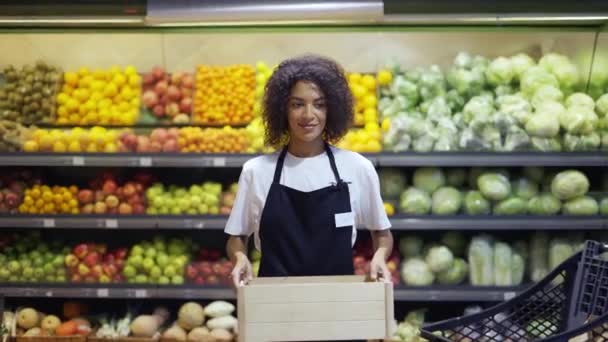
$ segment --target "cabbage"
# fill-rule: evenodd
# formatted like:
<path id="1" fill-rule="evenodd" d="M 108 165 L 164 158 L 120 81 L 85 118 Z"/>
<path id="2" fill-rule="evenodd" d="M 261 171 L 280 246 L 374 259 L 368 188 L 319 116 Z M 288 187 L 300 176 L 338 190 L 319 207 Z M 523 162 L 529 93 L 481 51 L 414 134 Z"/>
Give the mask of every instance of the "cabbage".
<path id="1" fill-rule="evenodd" d="M 511 191 L 511 186 L 507 177 L 498 173 L 485 173 L 478 178 L 477 184 L 480 191 L 484 197 L 489 199 L 498 201 L 506 198 L 510 195 Z"/>
<path id="2" fill-rule="evenodd" d="M 593 112 L 595 108 L 595 101 L 589 95 L 582 93 L 574 93 L 569 96 L 566 100 L 565 104 L 567 108 L 585 109 Z"/>
<path id="3" fill-rule="evenodd" d="M 584 135 L 574 135 L 566 133 L 563 138 L 564 144 L 564 150 L 569 151 L 590 151 L 595 150 L 599 147 L 601 143 L 601 139 L 600 134 L 594 132 Z"/>
<path id="4" fill-rule="evenodd" d="M 494 285 L 499 286 L 508 286 L 512 285 L 512 264 L 511 266 L 512 252 L 510 247 L 507 243 L 501 242 L 496 242 L 494 246 Z"/>
<path id="5" fill-rule="evenodd" d="M 526 214 L 527 210 L 527 201 L 521 198 L 516 197 L 512 197 L 501 201 L 497 203 L 494 209 L 493 213 L 496 215 L 522 215 Z"/>
<path id="6" fill-rule="evenodd" d="M 417 309 L 419 310 L 414 310 L 409 312 L 404 319 L 404 322 L 406 322 L 418 327 L 420 327 L 424 324 L 425 320 L 426 312 L 427 314 L 428 309 Z"/>
<path id="7" fill-rule="evenodd" d="M 430 167 L 428 168 L 419 168 L 415 170 L 413 177 L 413 183 L 415 187 L 421 190 L 425 191 L 430 194 L 440 187 L 444 185 L 446 181 L 445 176 L 442 170 L 438 168 Z"/>
<path id="8" fill-rule="evenodd" d="M 500 96 L 497 100 L 498 107 L 500 112 L 510 115 L 516 119 L 520 124 L 525 124 L 530 116 L 532 111 L 532 108 L 529 102 L 520 94 L 515 94 L 513 95 L 506 95 Z"/>
<path id="9" fill-rule="evenodd" d="M 446 82 L 443 73 L 438 65 L 433 65 L 423 70 L 424 71 L 420 73 L 420 77 L 418 82 L 419 92 L 423 100 L 430 100 L 438 96 L 446 94 Z"/>
<path id="10" fill-rule="evenodd" d="M 434 281 L 434 275 L 428 265 L 422 260 L 418 258 L 413 258 L 404 262 L 401 267 L 401 275 L 403 280 L 406 285 L 417 286 L 426 286 L 431 285 Z"/>
<path id="11" fill-rule="evenodd" d="M 427 192 L 418 189 L 414 187 L 409 187 L 406 191 L 402 193 L 400 200 L 400 211 L 406 214 L 419 215 L 428 214 L 431 208 L 431 198 Z"/>
<path id="12" fill-rule="evenodd" d="M 520 198 L 525 199 L 529 199 L 533 197 L 538 193 L 539 187 L 537 183 L 532 181 L 527 178 L 523 177 L 515 180 L 511 182 L 512 187 L 514 195 Z"/>
<path id="13" fill-rule="evenodd" d="M 534 150 L 536 150 L 544 152 L 548 152 L 552 151 L 554 152 L 562 150 L 562 145 L 557 137 L 551 138 L 547 138 L 531 137 L 531 144 Z"/>
<path id="14" fill-rule="evenodd" d="M 568 132 L 574 134 L 588 134 L 593 132 L 598 125 L 599 119 L 595 113 L 587 108 L 579 107 L 569 107 L 567 111 L 561 113 L 558 117 L 560 125 Z"/>
<path id="15" fill-rule="evenodd" d="M 606 116 L 608 116 L 608 93 L 606 93 L 598 98 L 595 104 L 596 113 L 601 117 Z"/>
<path id="16" fill-rule="evenodd" d="M 568 215 L 597 215 L 599 211 L 599 207 L 597 202 L 594 198 L 587 196 L 583 196 L 571 199 L 564 203 L 563 208 L 563 214 Z"/>
<path id="17" fill-rule="evenodd" d="M 559 266 L 563 262 L 574 254 L 573 248 L 569 242 L 561 239 L 554 239 L 550 242 L 549 251 L 549 269 L 552 270 Z"/>
<path id="18" fill-rule="evenodd" d="M 464 211 L 469 215 L 482 215 L 489 214 L 491 209 L 490 202 L 484 198 L 480 191 L 470 191 L 465 195 L 464 202 Z"/>
<path id="19" fill-rule="evenodd" d="M 525 272 L 525 260 L 521 253 L 514 248 L 512 251 L 511 264 L 511 271 L 512 281 L 511 285 L 518 285 L 522 284 L 524 278 Z"/>
<path id="20" fill-rule="evenodd" d="M 456 258 L 453 263 L 452 267 L 444 271 L 437 274 L 437 279 L 440 284 L 449 285 L 456 285 L 462 283 L 468 275 L 468 265 L 465 260 L 460 258 Z"/>
<path id="21" fill-rule="evenodd" d="M 496 85 L 509 84 L 513 79 L 515 75 L 515 71 L 512 64 L 511 59 L 502 56 L 495 59 L 491 62 L 486 70 L 485 75 L 489 83 L 496 86 Z"/>
<path id="22" fill-rule="evenodd" d="M 524 167 L 523 170 L 523 175 L 528 178 L 532 181 L 539 183 L 543 180 L 544 176 L 544 169 L 541 167 Z"/>
<path id="23" fill-rule="evenodd" d="M 544 278 L 548 271 L 548 249 L 549 240 L 548 235 L 544 232 L 535 232 L 532 237 L 530 247 L 530 277 L 532 281 L 537 282 Z"/>
<path id="24" fill-rule="evenodd" d="M 550 85 L 555 87 L 559 87 L 559 82 L 555 76 L 539 66 L 534 66 L 529 68 L 525 71 L 521 77 L 520 82 L 521 90 L 524 95 L 529 98 L 533 96 L 537 89 L 544 85 Z"/>
<path id="25" fill-rule="evenodd" d="M 530 214 L 535 215 L 553 215 L 558 214 L 561 209 L 561 203 L 559 199 L 554 196 L 550 193 L 542 193 L 539 195 L 535 196 L 529 200 L 527 206 L 527 210 Z"/>
<path id="26" fill-rule="evenodd" d="M 400 195 L 404 189 L 406 185 L 405 177 L 401 169 L 395 168 L 381 168 L 378 173 L 379 174 L 381 193 L 383 198 L 388 199 L 398 199 Z"/>
<path id="27" fill-rule="evenodd" d="M 404 236 L 399 241 L 399 250 L 402 256 L 406 258 L 420 256 L 422 251 L 423 245 L 423 240 L 416 236 Z"/>
<path id="28" fill-rule="evenodd" d="M 599 207 L 599 211 L 600 215 L 608 215 L 608 197 L 604 197 L 600 202 Z"/>
<path id="29" fill-rule="evenodd" d="M 462 201 L 462 197 L 459 191 L 452 187 L 441 187 L 433 193 L 432 198 L 432 213 L 438 215 L 448 215 L 457 213 L 459 211 Z"/>
<path id="30" fill-rule="evenodd" d="M 467 245 L 467 239 L 459 232 L 452 231 L 444 233 L 441 239 L 441 243 L 450 249 L 454 255 L 459 256 L 464 255 Z"/>
<path id="31" fill-rule="evenodd" d="M 582 196 L 587 193 L 589 186 L 589 182 L 586 176 L 578 170 L 566 170 L 557 174 L 553 179 L 551 185 L 551 191 L 555 197 L 561 200 L 567 200 Z"/>
<path id="32" fill-rule="evenodd" d="M 468 255 L 470 283 L 474 286 L 489 286 L 494 285 L 494 251 L 491 244 L 491 239 L 486 236 L 477 236 L 472 239 L 469 249 Z"/>
<path id="33" fill-rule="evenodd" d="M 580 76 L 577 67 L 565 56 L 555 53 L 550 53 L 543 56 L 539 61 L 539 66 L 553 74 L 557 79 L 561 88 L 572 89 L 579 83 Z"/>
<path id="34" fill-rule="evenodd" d="M 406 322 L 402 322 L 398 324 L 396 334 L 392 339 L 399 341 L 403 341 L 418 342 L 420 334 L 420 328 L 410 323 Z"/>
<path id="35" fill-rule="evenodd" d="M 530 135 L 536 137 L 547 138 L 551 138 L 557 136 L 559 132 L 560 126 L 560 121 L 555 117 L 554 113 L 546 111 L 537 111 L 529 118 L 525 125 L 526 132 Z"/>
<path id="36" fill-rule="evenodd" d="M 531 146 L 531 139 L 527 133 L 522 129 L 517 126 L 512 126 L 509 130 L 506 135 L 504 145 L 502 150 L 506 151 L 529 150 Z"/>
<path id="37" fill-rule="evenodd" d="M 495 112 L 494 106 L 493 99 L 487 96 L 480 96 L 473 96 L 465 105 L 463 109 L 463 117 L 465 122 L 469 123 L 475 119 L 488 118 Z"/>
<path id="38" fill-rule="evenodd" d="M 446 181 L 447 185 L 456 187 L 460 187 L 464 185 L 466 178 L 467 174 L 465 169 L 459 168 L 451 168 L 446 170 Z"/>
<path id="39" fill-rule="evenodd" d="M 511 57 L 511 64 L 517 79 L 523 75 L 527 70 L 535 65 L 535 61 L 528 55 L 523 53 L 518 54 Z"/>
<path id="40" fill-rule="evenodd" d="M 545 102 L 560 102 L 564 100 L 564 96 L 561 90 L 551 85 L 543 85 L 537 89 L 532 98 L 531 102 L 535 109 L 541 106 Z"/>
<path id="41" fill-rule="evenodd" d="M 450 117 L 452 113 L 450 107 L 447 102 L 445 97 L 435 97 L 430 103 L 427 112 L 427 118 L 433 120 L 437 120 L 444 117 Z"/>
<path id="42" fill-rule="evenodd" d="M 473 167 L 469 170 L 468 177 L 468 184 L 469 188 L 473 189 L 477 189 L 477 181 L 480 176 L 484 173 L 488 171 L 487 169 L 480 167 Z"/>
<path id="43" fill-rule="evenodd" d="M 433 148 L 436 138 L 436 137 L 431 130 L 430 134 L 426 134 L 415 139 L 413 143 L 413 150 L 417 152 L 429 152 L 433 150 Z"/>
<path id="44" fill-rule="evenodd" d="M 425 260 L 431 271 L 436 273 L 445 271 L 452 267 L 454 261 L 454 257 L 452 252 L 448 248 L 444 246 L 435 246 L 430 248 L 426 255 Z"/>

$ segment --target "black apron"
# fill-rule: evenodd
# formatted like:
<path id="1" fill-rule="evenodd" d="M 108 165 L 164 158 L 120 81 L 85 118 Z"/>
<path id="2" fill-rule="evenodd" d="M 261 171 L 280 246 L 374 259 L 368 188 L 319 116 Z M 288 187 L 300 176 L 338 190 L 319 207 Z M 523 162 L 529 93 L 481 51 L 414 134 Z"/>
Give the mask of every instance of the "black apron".
<path id="1" fill-rule="evenodd" d="M 352 275 L 354 272 L 352 256 L 352 225 L 336 227 L 336 214 L 352 213 L 348 184 L 341 179 L 336 166 L 334 157 L 329 145 L 325 143 L 325 148 L 336 182 L 324 188 L 308 192 L 299 191 L 280 184 L 282 170 L 287 150 L 287 146 L 280 152 L 274 175 L 274 179 L 266 199 L 261 218 L 259 232 L 262 254 L 259 271 L 259 277 L 342 275 Z"/>

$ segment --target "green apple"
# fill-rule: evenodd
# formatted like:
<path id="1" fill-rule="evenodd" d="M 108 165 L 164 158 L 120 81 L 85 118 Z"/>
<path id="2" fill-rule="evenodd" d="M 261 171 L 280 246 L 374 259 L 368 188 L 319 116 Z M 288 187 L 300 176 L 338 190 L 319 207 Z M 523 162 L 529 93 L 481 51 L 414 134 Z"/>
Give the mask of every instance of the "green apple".
<path id="1" fill-rule="evenodd" d="M 131 253 L 129 253 L 133 256 L 143 256 L 144 252 L 144 250 L 141 245 L 137 245 L 136 243 L 131 249 Z"/>
<path id="2" fill-rule="evenodd" d="M 20 259 L 20 263 L 22 267 L 23 268 L 27 267 L 31 267 L 32 265 L 32 261 L 28 259 Z"/>
<path id="3" fill-rule="evenodd" d="M 155 257 L 157 254 L 157 252 L 155 248 L 154 247 L 150 247 L 146 249 L 145 254 L 146 258 L 155 258 Z"/>
<path id="4" fill-rule="evenodd" d="M 165 199 L 163 197 L 159 196 L 155 197 L 151 200 L 152 207 L 158 208 L 162 207 L 165 203 Z"/>
<path id="5" fill-rule="evenodd" d="M 57 282 L 65 283 L 66 281 L 67 280 L 65 275 L 57 275 L 55 278 Z"/>
<path id="6" fill-rule="evenodd" d="M 16 274 L 20 272 L 21 270 L 21 266 L 19 262 L 15 260 L 13 260 L 9 262 L 8 266 L 9 270 L 12 274 Z"/>
<path id="7" fill-rule="evenodd" d="M 174 215 L 178 215 L 182 214 L 182 209 L 181 211 L 180 207 L 176 206 L 174 207 L 172 207 L 170 211 L 170 214 Z"/>
<path id="8" fill-rule="evenodd" d="M 18 282 L 20 281 L 20 277 L 16 275 L 12 275 L 8 278 L 8 282 Z"/>
<path id="9" fill-rule="evenodd" d="M 188 208 L 185 213 L 189 215 L 197 215 L 198 213 L 198 211 L 194 208 Z"/>
<path id="10" fill-rule="evenodd" d="M 57 268 L 62 267 L 64 264 L 64 260 L 63 256 L 59 255 L 57 256 L 55 256 L 52 262 L 53 266 Z"/>
<path id="11" fill-rule="evenodd" d="M 184 277 L 180 275 L 176 275 L 172 277 L 171 278 L 171 283 L 175 285 L 180 285 L 184 283 Z"/>
<path id="12" fill-rule="evenodd" d="M 199 214 L 203 215 L 207 215 L 209 212 L 209 206 L 205 203 L 201 203 L 197 208 Z"/>
<path id="13" fill-rule="evenodd" d="M 153 207 L 150 207 L 146 209 L 146 214 L 149 215 L 158 215 L 159 213 L 157 209 Z"/>
<path id="14" fill-rule="evenodd" d="M 46 275 L 42 280 L 46 282 L 51 283 L 57 282 L 56 277 L 52 275 Z"/>
<path id="15" fill-rule="evenodd" d="M 176 258 L 171 263 L 176 269 L 177 270 L 183 270 L 185 266 L 187 263 L 187 261 L 182 260 L 184 259 Z"/>
<path id="16" fill-rule="evenodd" d="M 166 276 L 160 276 L 158 280 L 158 284 L 160 284 L 165 285 L 170 284 L 170 278 L 169 278 Z"/>
<path id="17" fill-rule="evenodd" d="M 162 207 L 158 210 L 158 214 L 162 215 L 166 215 L 170 213 L 170 211 L 168 207 Z"/>
<path id="18" fill-rule="evenodd" d="M 134 277 L 136 275 L 136 271 L 135 267 L 132 266 L 127 264 L 123 269 L 123 273 L 125 277 L 130 278 Z"/>
<path id="19" fill-rule="evenodd" d="M 200 196 L 203 192 L 203 190 L 201 186 L 194 184 L 190 186 L 189 191 L 191 195 L 196 196 Z"/>
<path id="20" fill-rule="evenodd" d="M 45 272 L 43 268 L 41 267 L 35 267 L 34 269 L 34 273 L 33 277 L 37 279 L 41 279 L 44 278 L 45 274 Z"/>
<path id="21" fill-rule="evenodd" d="M 43 258 L 42 257 L 38 257 L 35 259 L 33 259 L 32 266 L 37 267 L 41 267 L 45 265 L 45 262 Z"/>
<path id="22" fill-rule="evenodd" d="M 134 267 L 134 268 L 138 268 L 142 266 L 143 259 L 142 255 L 136 255 L 127 259 L 127 265 L 130 265 Z"/>
<path id="23" fill-rule="evenodd" d="M 66 273 L 64 268 L 59 268 L 61 269 L 57 269 L 54 274 L 56 275 L 54 276 L 65 276 Z"/>
<path id="24" fill-rule="evenodd" d="M 219 208 L 216 206 L 211 206 L 209 209 L 209 214 L 214 215 L 220 214 L 219 213 Z"/>
<path id="25" fill-rule="evenodd" d="M 176 275 L 177 274 L 176 269 L 173 265 L 167 265 L 164 270 L 163 275 L 167 277 L 172 277 Z"/>
<path id="26" fill-rule="evenodd" d="M 169 262 L 169 258 L 167 254 L 163 252 L 162 252 L 158 254 L 156 258 L 156 263 L 159 267 L 164 268 Z"/>
<path id="27" fill-rule="evenodd" d="M 43 266 L 44 273 L 48 275 L 56 273 L 55 272 L 55 268 L 53 264 L 47 264 Z"/>
<path id="28" fill-rule="evenodd" d="M 201 197 L 197 195 L 194 195 L 190 197 L 191 207 L 193 208 L 197 208 L 201 205 L 202 201 Z"/>
<path id="29" fill-rule="evenodd" d="M 176 190 L 175 193 L 174 197 L 175 197 L 179 199 L 184 198 L 188 195 L 187 191 L 183 188 L 180 188 Z"/>
<path id="30" fill-rule="evenodd" d="M 142 268 L 147 272 L 148 272 L 155 266 L 154 259 L 150 258 L 145 258 L 142 263 Z"/>
<path id="31" fill-rule="evenodd" d="M 23 270 L 23 271 L 22 275 L 27 278 L 30 278 L 34 276 L 34 268 L 30 266 L 26 266 Z"/>
<path id="32" fill-rule="evenodd" d="M 148 281 L 148 277 L 146 275 L 142 274 L 138 274 L 135 278 L 135 282 L 138 283 L 147 283 Z"/>
<path id="33" fill-rule="evenodd" d="M 149 270 L 150 277 L 157 279 L 162 275 L 162 271 L 160 267 L 158 266 L 154 266 Z"/>
<path id="34" fill-rule="evenodd" d="M 11 272 L 6 268 L 0 268 L 0 279 L 2 280 L 6 280 L 10 278 L 11 274 Z"/>
<path id="35" fill-rule="evenodd" d="M 177 201 L 174 198 L 170 197 L 166 197 L 164 200 L 164 207 L 166 207 L 170 208 L 176 206 Z"/>
<path id="36" fill-rule="evenodd" d="M 205 193 L 203 198 L 203 202 L 207 204 L 209 206 L 214 206 L 218 204 L 219 202 L 219 201 L 218 197 L 210 193 Z"/>

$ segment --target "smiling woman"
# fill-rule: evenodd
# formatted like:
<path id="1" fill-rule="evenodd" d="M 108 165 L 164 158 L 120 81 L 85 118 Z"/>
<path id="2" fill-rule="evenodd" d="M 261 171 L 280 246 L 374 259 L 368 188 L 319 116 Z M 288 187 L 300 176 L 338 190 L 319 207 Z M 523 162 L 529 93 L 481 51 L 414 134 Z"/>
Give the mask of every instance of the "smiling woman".
<path id="1" fill-rule="evenodd" d="M 235 286 L 241 286 L 253 277 L 252 267 L 247 257 L 248 237 L 254 235 L 256 248 L 262 252 L 259 275 L 263 277 L 290 276 L 338 275 L 353 274 L 352 247 L 356 238 L 357 226 L 370 229 L 376 251 L 370 265 L 370 278 L 390 281 L 391 277 L 386 265 L 386 258 L 390 255 L 393 243 L 389 223 L 380 194 L 378 177 L 372 162 L 357 153 L 329 146 L 345 135 L 353 118 L 353 99 L 341 67 L 332 60 L 316 56 L 306 56 L 283 61 L 268 81 L 264 103 L 264 118 L 267 127 L 266 142 L 278 148 L 280 152 L 255 158 L 245 163 L 240 177 L 237 196 L 225 230 L 230 236 L 226 247 L 235 265 L 232 275 Z"/>

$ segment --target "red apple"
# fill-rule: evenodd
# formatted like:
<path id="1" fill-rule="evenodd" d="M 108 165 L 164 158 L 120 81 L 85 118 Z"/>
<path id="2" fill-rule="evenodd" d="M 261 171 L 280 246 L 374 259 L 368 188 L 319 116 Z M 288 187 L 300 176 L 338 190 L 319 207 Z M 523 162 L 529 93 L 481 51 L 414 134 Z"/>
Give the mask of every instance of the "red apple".
<path id="1" fill-rule="evenodd" d="M 148 108 L 152 108 L 158 104 L 159 98 L 157 94 L 152 90 L 146 90 L 142 96 L 142 101 L 145 107 Z"/>
<path id="2" fill-rule="evenodd" d="M 100 262 L 100 255 L 97 251 L 93 251 L 86 255 L 83 259 L 84 264 L 90 268 L 94 267 L 96 265 Z"/>
<path id="3" fill-rule="evenodd" d="M 138 136 L 137 141 L 138 139 L 137 148 L 137 152 L 149 152 L 149 148 L 150 142 L 149 138 L 145 136 Z"/>
<path id="4" fill-rule="evenodd" d="M 176 140 L 172 139 L 168 140 L 164 143 L 162 148 L 163 152 L 178 152 L 179 150 L 178 145 Z"/>
<path id="5" fill-rule="evenodd" d="M 166 74 L 165 69 L 160 66 L 155 66 L 151 71 L 151 75 L 153 76 L 156 81 L 160 80 L 164 78 Z"/>
<path id="6" fill-rule="evenodd" d="M 137 204 L 133 206 L 133 213 L 139 215 L 144 214 L 145 212 L 145 206 L 142 204 Z"/>
<path id="7" fill-rule="evenodd" d="M 103 263 L 106 264 L 112 263 L 114 262 L 116 258 L 114 254 L 110 253 L 103 255 Z"/>
<path id="8" fill-rule="evenodd" d="M 88 254 L 89 250 L 87 244 L 82 243 L 77 245 L 73 248 L 73 253 L 78 259 L 82 259 Z"/>
<path id="9" fill-rule="evenodd" d="M 179 114 L 180 113 L 179 106 L 178 104 L 174 102 L 169 102 L 165 107 L 165 111 L 167 116 L 172 118 Z"/>
<path id="10" fill-rule="evenodd" d="M 162 143 L 167 139 L 167 132 L 165 129 L 161 128 L 156 128 L 151 132 L 150 137 L 151 141 L 156 141 Z"/>
<path id="11" fill-rule="evenodd" d="M 133 182 L 127 182 L 123 188 L 123 194 L 128 198 L 132 196 L 136 193 L 136 188 Z"/>
<path id="12" fill-rule="evenodd" d="M 119 248 L 114 251 L 114 255 L 116 259 L 120 259 L 122 260 L 126 259 L 126 258 L 128 254 L 128 249 L 126 248 Z"/>
<path id="13" fill-rule="evenodd" d="M 117 267 L 113 264 L 105 264 L 107 265 L 103 265 L 103 273 L 110 277 L 114 276 L 118 271 Z"/>
<path id="14" fill-rule="evenodd" d="M 180 101 L 179 105 L 179 109 L 181 113 L 189 113 L 191 112 L 192 104 L 192 99 L 189 97 L 185 97 Z"/>
<path id="15" fill-rule="evenodd" d="M 179 128 L 173 127 L 171 128 L 169 128 L 167 132 L 168 133 L 168 137 L 175 139 L 178 139 L 179 137 L 180 132 Z"/>
<path id="16" fill-rule="evenodd" d="M 94 198 L 94 194 L 91 190 L 87 189 L 84 189 L 79 191 L 77 196 L 80 203 L 83 204 L 88 204 L 92 203 Z"/>
<path id="17" fill-rule="evenodd" d="M 156 81 L 154 75 L 151 73 L 147 74 L 146 73 L 143 77 L 143 83 L 144 87 L 148 87 L 152 85 Z"/>
<path id="18" fill-rule="evenodd" d="M 192 265 L 188 265 L 186 269 L 186 275 L 189 279 L 193 279 L 197 277 L 198 273 L 198 272 L 197 268 L 194 265 L 190 264 Z"/>
<path id="19" fill-rule="evenodd" d="M 184 73 L 182 72 L 172 72 L 170 80 L 171 80 L 171 84 L 178 86 L 179 86 L 181 82 L 184 75 Z"/>
<path id="20" fill-rule="evenodd" d="M 168 99 L 172 101 L 179 101 L 181 98 L 181 93 L 178 87 L 174 85 L 172 85 L 168 87 L 167 92 Z"/>
<path id="21" fill-rule="evenodd" d="M 75 266 L 78 265 L 79 261 L 78 257 L 76 255 L 72 254 L 68 254 L 65 258 L 65 265 L 70 268 Z"/>
<path id="22" fill-rule="evenodd" d="M 71 275 L 70 281 L 74 283 L 79 283 L 83 281 L 83 277 L 76 273 L 75 273 Z"/>
<path id="23" fill-rule="evenodd" d="M 165 81 L 159 81 L 155 86 L 154 90 L 157 94 L 158 95 L 162 96 L 163 95 L 168 91 L 168 83 Z"/>
<path id="24" fill-rule="evenodd" d="M 124 215 L 132 214 L 133 212 L 132 206 L 126 203 L 121 203 L 118 208 L 118 213 Z"/>
<path id="25" fill-rule="evenodd" d="M 163 104 L 157 104 L 152 108 L 153 112 L 154 115 L 159 118 L 163 117 L 165 114 L 165 108 Z"/>
<path id="26" fill-rule="evenodd" d="M 194 82 L 195 84 L 192 74 L 185 74 L 182 79 L 181 82 L 182 87 L 190 89 L 193 89 L 194 87 Z"/>
<path id="27" fill-rule="evenodd" d="M 203 285 L 207 282 L 205 282 L 205 278 L 201 276 L 199 276 L 194 279 L 195 284 L 199 285 Z"/>
<path id="28" fill-rule="evenodd" d="M 116 192 L 117 186 L 116 182 L 113 180 L 109 179 L 105 181 L 104 182 L 102 188 L 103 193 L 107 195 L 113 194 Z"/>

